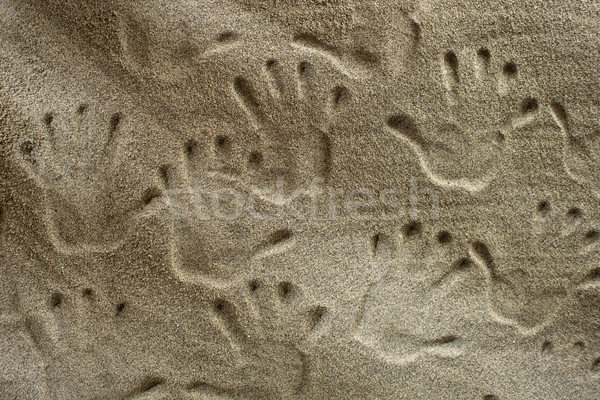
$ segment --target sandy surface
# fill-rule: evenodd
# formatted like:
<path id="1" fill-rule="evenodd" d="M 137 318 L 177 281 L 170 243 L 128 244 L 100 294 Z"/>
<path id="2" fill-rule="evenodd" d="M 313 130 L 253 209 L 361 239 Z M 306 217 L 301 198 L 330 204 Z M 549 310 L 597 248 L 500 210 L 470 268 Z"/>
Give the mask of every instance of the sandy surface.
<path id="1" fill-rule="evenodd" d="M 121 1 L 26 0 L 0 3 L 0 224 L 0 399 L 600 399 L 600 78 L 600 6 L 594 1 L 241 0 Z"/>

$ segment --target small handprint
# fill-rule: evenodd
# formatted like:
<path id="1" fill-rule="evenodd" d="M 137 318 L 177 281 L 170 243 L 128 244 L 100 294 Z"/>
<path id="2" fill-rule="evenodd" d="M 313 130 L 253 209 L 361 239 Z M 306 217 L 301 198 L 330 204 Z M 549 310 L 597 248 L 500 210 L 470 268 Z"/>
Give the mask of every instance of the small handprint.
<path id="1" fill-rule="evenodd" d="M 395 245 L 395 234 L 378 235 L 379 243 L 374 261 L 388 269 L 383 276 L 369 288 L 362 302 L 357 322 L 355 337 L 358 341 L 375 350 L 376 354 L 391 363 L 410 363 L 424 356 L 455 357 L 461 354 L 463 326 L 459 323 L 451 324 L 447 321 L 462 321 L 466 303 L 465 289 L 472 278 L 473 265 L 466 253 L 466 248 L 451 232 L 444 230 L 433 232 L 425 228 L 417 221 L 412 221 L 403 226 L 401 238 Z M 424 309 L 431 315 L 443 315 L 443 325 L 437 317 L 423 318 Z"/>
<path id="2" fill-rule="evenodd" d="M 124 116 L 117 112 L 107 119 L 93 110 L 86 104 L 80 104 L 72 114 L 63 119 L 50 112 L 46 113 L 42 119 L 41 138 L 24 140 L 20 145 L 20 151 L 29 172 L 45 193 L 46 221 L 48 235 L 54 246 L 63 253 L 69 253 L 93 250 L 101 251 L 113 248 L 119 244 L 126 226 L 123 222 L 130 210 L 121 210 L 114 206 L 113 195 L 113 175 L 119 168 L 118 152 L 119 142 L 117 137 Z M 105 131 L 97 135 L 98 127 Z"/>
<path id="3" fill-rule="evenodd" d="M 447 105 L 447 114 L 440 119 L 432 118 L 421 123 L 405 113 L 397 113 L 388 118 L 387 124 L 393 131 L 411 144 L 418 154 L 422 168 L 436 185 L 448 187 L 456 187 L 475 192 L 486 187 L 496 174 L 498 161 L 503 152 L 505 137 L 507 133 L 516 128 L 532 122 L 538 110 L 537 100 L 530 98 L 525 98 L 518 102 L 513 95 L 518 76 L 517 65 L 511 62 L 504 63 L 500 68 L 492 63 L 491 52 L 484 47 L 473 54 L 465 54 L 465 59 L 461 61 L 455 52 L 449 51 L 443 56 L 441 72 Z"/>
<path id="4" fill-rule="evenodd" d="M 257 259 L 287 250 L 295 244 L 295 237 L 284 220 L 277 218 L 280 214 L 275 205 L 255 195 L 240 181 L 227 179 L 229 175 L 211 170 L 214 165 L 205 163 L 209 157 L 205 154 L 214 150 L 203 148 L 198 142 L 190 141 L 181 150 L 179 160 L 159 168 L 157 175 L 157 185 L 147 190 L 145 198 L 148 213 L 154 212 L 161 218 L 167 220 L 169 228 L 170 262 L 171 271 L 178 280 L 211 288 L 222 288 L 235 281 L 241 279 L 249 273 L 248 264 Z"/>
<path id="5" fill-rule="evenodd" d="M 330 87 L 321 84 L 316 68 L 308 61 L 295 61 L 281 62 L 274 59 L 270 59 L 265 62 L 264 71 L 253 81 L 241 76 L 234 79 L 233 86 L 235 97 L 244 111 L 253 129 L 250 135 L 254 137 L 256 143 L 250 146 L 244 178 L 254 186 L 263 188 L 281 180 L 291 188 L 305 188 L 315 181 L 327 182 L 330 174 L 332 152 L 330 136 L 330 128 L 340 107 L 344 106 L 350 99 L 350 92 L 342 85 Z"/>
<path id="6" fill-rule="evenodd" d="M 298 394 L 303 388 L 308 370 L 307 358 L 302 350 L 302 345 L 322 333 L 323 319 L 326 313 L 326 308 L 315 304 L 308 299 L 299 287 L 290 282 L 282 282 L 275 284 L 269 284 L 260 280 L 251 280 L 241 291 L 244 305 L 236 306 L 234 302 L 218 298 L 214 303 L 215 323 L 228 339 L 236 355 L 239 366 L 248 371 L 244 384 L 253 388 L 275 387 L 278 395 Z M 270 379 L 274 379 L 275 383 L 268 384 Z"/>
<path id="7" fill-rule="evenodd" d="M 573 280 L 572 274 L 590 262 L 589 254 L 597 250 L 600 244 L 600 234 L 589 219 L 584 209 L 576 205 L 545 199 L 532 206 L 528 229 L 521 232 L 526 237 L 511 246 L 510 251 L 497 252 L 482 241 L 477 240 L 472 242 L 470 252 L 473 260 L 485 271 L 488 283 L 491 311 L 496 320 L 516 327 L 525 333 L 537 332 L 556 317 L 567 297 Z M 540 270 L 539 265 L 551 264 L 553 268 L 547 268 Z M 564 276 L 550 276 L 560 272 Z M 554 267 L 559 262 L 560 268 Z"/>

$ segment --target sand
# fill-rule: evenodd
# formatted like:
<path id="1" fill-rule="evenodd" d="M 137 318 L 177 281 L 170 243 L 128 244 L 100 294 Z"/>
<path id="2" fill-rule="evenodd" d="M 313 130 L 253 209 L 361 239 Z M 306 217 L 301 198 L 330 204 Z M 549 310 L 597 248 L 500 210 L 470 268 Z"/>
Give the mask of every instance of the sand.
<path id="1" fill-rule="evenodd" d="M 232 0 L 128 1 L 23 0 L 0 3 L 0 224 L 0 399 L 600 399 L 600 79 L 600 7 L 593 1 Z"/>

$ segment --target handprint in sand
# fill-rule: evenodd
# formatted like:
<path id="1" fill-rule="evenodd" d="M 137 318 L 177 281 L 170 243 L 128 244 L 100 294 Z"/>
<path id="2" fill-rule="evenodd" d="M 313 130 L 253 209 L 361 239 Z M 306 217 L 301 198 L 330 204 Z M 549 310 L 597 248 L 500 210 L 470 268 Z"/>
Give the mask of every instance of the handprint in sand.
<path id="1" fill-rule="evenodd" d="M 539 108 L 536 99 L 526 97 L 519 99 L 515 95 L 519 77 L 517 64 L 509 61 L 499 65 L 493 61 L 492 53 L 484 47 L 475 52 L 468 50 L 458 54 L 450 50 L 441 57 L 441 80 L 447 105 L 446 112 L 441 115 L 428 116 L 425 120 L 419 121 L 405 113 L 395 113 L 388 118 L 387 125 L 397 135 L 408 142 L 417 154 L 422 168 L 433 183 L 440 186 L 461 188 L 470 191 L 478 191 L 486 187 L 497 174 L 504 148 L 505 137 L 514 129 L 532 122 Z"/>

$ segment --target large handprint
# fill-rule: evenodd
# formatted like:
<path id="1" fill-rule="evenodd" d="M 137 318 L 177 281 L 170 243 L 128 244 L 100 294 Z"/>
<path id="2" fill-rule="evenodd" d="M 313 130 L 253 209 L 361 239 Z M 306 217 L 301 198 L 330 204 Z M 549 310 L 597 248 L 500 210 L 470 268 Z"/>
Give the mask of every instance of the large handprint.
<path id="1" fill-rule="evenodd" d="M 449 51 L 443 56 L 441 72 L 447 105 L 447 114 L 440 119 L 434 117 L 419 123 L 412 117 L 404 113 L 397 113 L 390 116 L 387 122 L 393 132 L 409 142 L 418 154 L 421 165 L 427 175 L 435 184 L 446 187 L 456 187 L 476 192 L 487 186 L 497 173 L 497 169 L 504 146 L 505 135 L 516 127 L 530 123 L 538 110 L 537 100 L 530 98 L 525 98 L 518 102 L 513 92 L 517 81 L 517 66 L 511 62 L 506 62 L 500 67 L 493 64 L 490 51 L 484 47 L 475 52 L 466 51 L 464 59 L 459 60 L 459 56 L 453 51 Z"/>
<path id="2" fill-rule="evenodd" d="M 170 217 L 172 267 L 174 273 L 181 281 L 222 286 L 233 278 L 242 278 L 251 261 L 284 251 L 294 244 L 293 219 L 300 217 L 296 214 L 282 215 L 282 207 L 290 201 L 289 193 L 309 193 L 314 185 L 326 183 L 331 173 L 332 152 L 330 134 L 337 113 L 350 99 L 350 91 L 337 81 L 338 75 L 327 76 L 322 72 L 324 67 L 285 53 L 278 59 L 266 57 L 253 60 L 245 73 L 231 72 L 231 79 L 224 88 L 229 90 L 229 109 L 236 120 L 220 117 L 204 120 L 199 134 L 193 134 L 181 140 L 175 157 L 157 168 L 156 187 L 147 192 L 146 203 L 151 204 L 157 198 L 156 204 L 166 209 L 161 215 Z M 239 122 L 240 113 L 247 121 Z"/>

